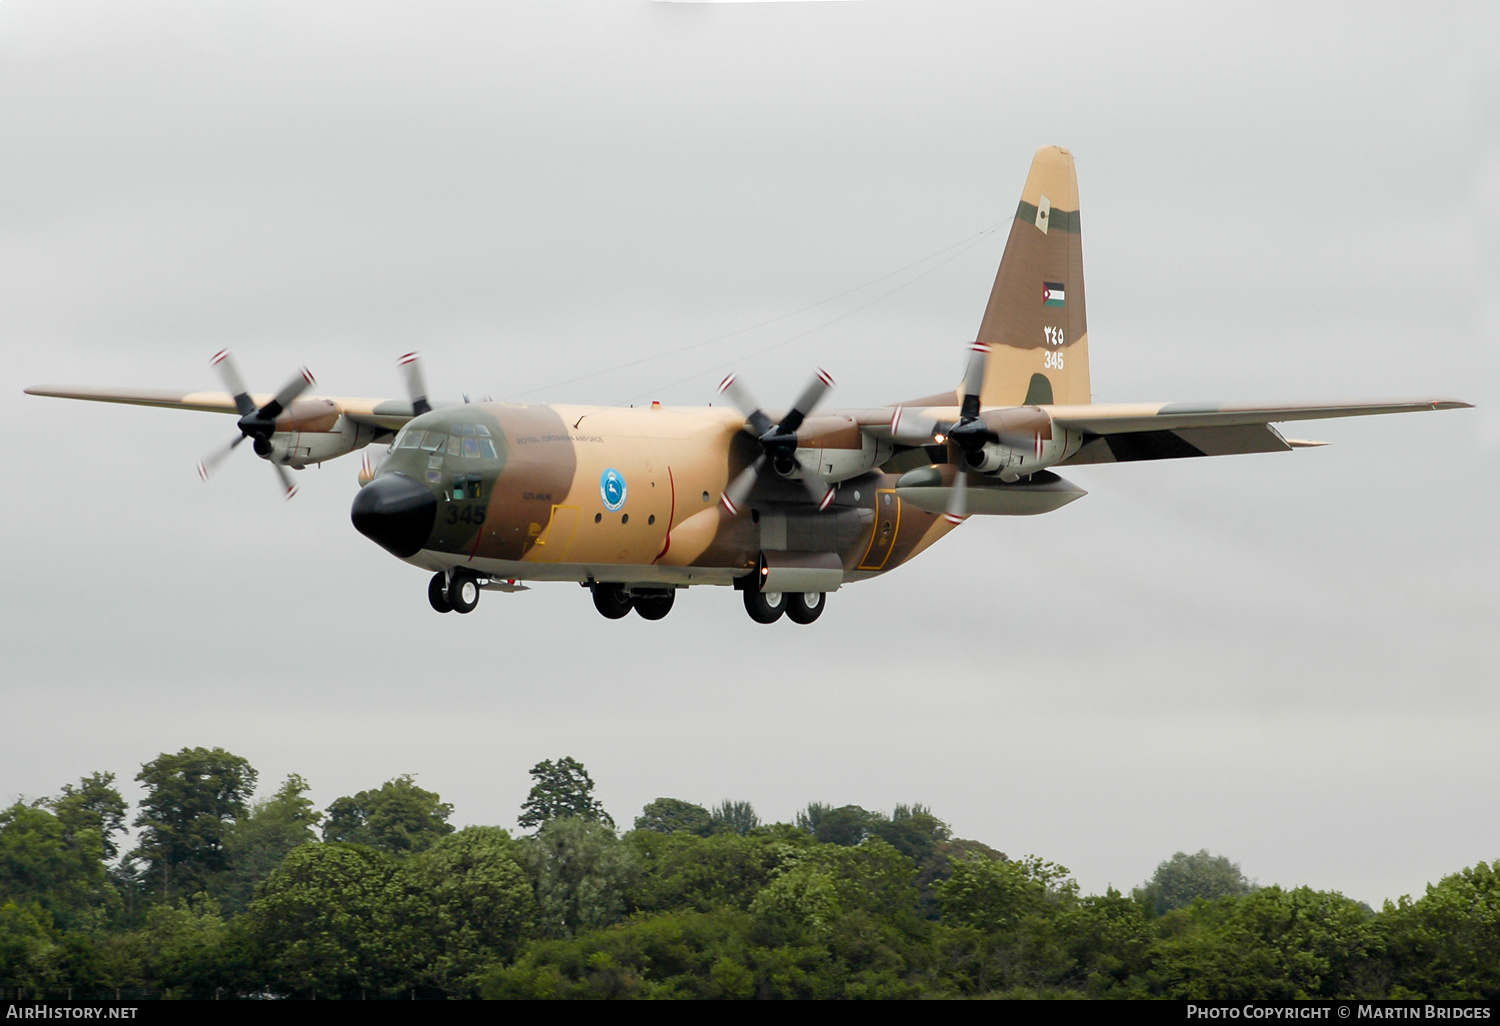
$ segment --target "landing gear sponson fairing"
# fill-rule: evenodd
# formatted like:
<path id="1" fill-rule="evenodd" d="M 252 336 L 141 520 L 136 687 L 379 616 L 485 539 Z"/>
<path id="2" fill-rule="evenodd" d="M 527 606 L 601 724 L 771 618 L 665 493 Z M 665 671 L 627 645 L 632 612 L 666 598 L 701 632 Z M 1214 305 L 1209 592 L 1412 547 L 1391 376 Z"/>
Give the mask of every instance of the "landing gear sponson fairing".
<path id="1" fill-rule="evenodd" d="M 961 386 L 953 391 L 877 408 L 817 411 L 833 380 L 820 370 L 787 413 L 769 414 L 732 375 L 720 388 L 733 406 L 614 408 L 497 403 L 429 404 L 415 356 L 404 356 L 409 400 L 303 397 L 312 377 L 303 370 L 275 396 L 248 394 L 226 352 L 213 359 L 229 391 L 198 393 L 36 387 L 30 394 L 236 413 L 240 435 L 199 465 L 204 477 L 244 439 L 277 469 L 288 495 L 295 491 L 288 473 L 384 441 L 391 446 L 376 468 L 366 461 L 352 509 L 353 526 L 394 555 L 430 573 L 429 600 L 437 611 L 470 612 L 484 589 L 524 591 L 524 582 L 569 581 L 587 585 L 601 614 L 659 619 L 669 613 L 678 589 L 696 585 L 730 586 L 742 592 L 746 611 L 758 622 L 817 620 L 831 591 L 884 573 L 913 558 L 971 515 L 1029 515 L 1050 512 L 1086 494 L 1051 469 L 1074 465 L 1280 451 L 1318 443 L 1286 439 L 1272 423 L 1467 406 L 1447 399 L 1269 405 L 1208 403 L 1092 405 L 1078 198 L 1073 156 L 1065 149 L 1046 146 L 1035 156 Z"/>

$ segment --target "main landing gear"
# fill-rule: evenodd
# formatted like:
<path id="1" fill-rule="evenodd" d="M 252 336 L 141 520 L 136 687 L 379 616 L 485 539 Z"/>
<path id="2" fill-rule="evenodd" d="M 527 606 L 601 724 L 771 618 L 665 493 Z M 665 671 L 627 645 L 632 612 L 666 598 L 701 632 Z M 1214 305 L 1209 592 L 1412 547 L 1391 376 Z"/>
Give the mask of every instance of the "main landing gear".
<path id="1" fill-rule="evenodd" d="M 440 613 L 454 612 L 465 613 L 471 612 L 477 605 L 480 593 L 480 584 L 477 576 L 466 570 L 456 570 L 449 573 L 437 572 L 429 582 L 428 597 L 432 608 Z"/>
<path id="2" fill-rule="evenodd" d="M 818 619 L 826 605 L 825 594 L 819 592 L 797 593 L 764 592 L 747 589 L 742 592 L 747 613 L 756 623 L 767 624 L 774 623 L 784 615 L 797 624 L 810 624 Z"/>
<path id="3" fill-rule="evenodd" d="M 671 611 L 675 598 L 675 588 L 629 591 L 623 584 L 611 583 L 596 583 L 590 586 L 597 611 L 608 619 L 619 619 L 625 617 L 632 609 L 643 619 L 654 621 L 662 619 Z"/>

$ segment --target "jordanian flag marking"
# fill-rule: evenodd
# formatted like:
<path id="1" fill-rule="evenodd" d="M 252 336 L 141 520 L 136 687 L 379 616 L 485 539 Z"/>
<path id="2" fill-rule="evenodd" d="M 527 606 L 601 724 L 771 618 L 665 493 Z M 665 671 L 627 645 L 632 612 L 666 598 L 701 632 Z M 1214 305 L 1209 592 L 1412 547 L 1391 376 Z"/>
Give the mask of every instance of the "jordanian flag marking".
<path id="1" fill-rule="evenodd" d="M 1064 283 L 1044 282 L 1043 297 L 1044 307 L 1063 307 L 1065 303 L 1065 288 Z"/>

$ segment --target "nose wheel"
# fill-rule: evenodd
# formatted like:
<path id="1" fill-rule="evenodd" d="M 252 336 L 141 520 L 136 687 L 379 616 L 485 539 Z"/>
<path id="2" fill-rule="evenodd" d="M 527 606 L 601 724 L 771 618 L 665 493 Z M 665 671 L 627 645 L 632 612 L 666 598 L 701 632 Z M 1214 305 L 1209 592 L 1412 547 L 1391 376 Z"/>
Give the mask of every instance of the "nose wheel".
<path id="1" fill-rule="evenodd" d="M 440 613 L 452 612 L 467 613 L 476 608 L 481 590 L 478 578 L 468 571 L 456 570 L 450 574 L 441 572 L 434 575 L 429 584 L 428 591 L 429 602 L 433 609 Z"/>
<path id="2" fill-rule="evenodd" d="M 440 613 L 452 612 L 453 608 L 447 597 L 447 574 L 438 571 L 432 578 L 428 587 L 428 594 L 429 602 L 433 609 Z"/>

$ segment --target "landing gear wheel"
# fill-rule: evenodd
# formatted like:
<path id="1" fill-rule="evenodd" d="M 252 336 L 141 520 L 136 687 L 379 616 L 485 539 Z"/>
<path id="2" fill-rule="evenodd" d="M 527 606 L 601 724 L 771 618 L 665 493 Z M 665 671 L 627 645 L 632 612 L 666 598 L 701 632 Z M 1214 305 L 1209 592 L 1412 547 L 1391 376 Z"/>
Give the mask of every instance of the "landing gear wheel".
<path id="1" fill-rule="evenodd" d="M 811 624 L 821 615 L 826 605 L 825 593 L 790 593 L 787 597 L 786 614 L 789 619 L 798 624 Z"/>
<path id="2" fill-rule="evenodd" d="M 429 602 L 434 610 L 440 613 L 446 613 L 451 612 L 453 608 L 447 597 L 447 582 L 445 573 L 439 572 L 434 575 L 429 584 L 428 591 Z"/>
<path id="3" fill-rule="evenodd" d="M 620 584 L 594 584 L 592 588 L 593 599 L 597 610 L 605 617 L 611 619 L 619 619 L 625 617 L 631 610 L 633 605 L 632 598 Z"/>
<path id="4" fill-rule="evenodd" d="M 478 581 L 473 574 L 463 571 L 455 571 L 448 584 L 446 595 L 448 602 L 454 611 L 463 614 L 470 612 L 477 606 L 480 590 Z"/>
<path id="5" fill-rule="evenodd" d="M 675 588 L 662 593 L 648 593 L 635 596 L 633 602 L 635 612 L 644 619 L 651 621 L 659 620 L 665 617 L 671 610 L 675 599 Z"/>
<path id="6" fill-rule="evenodd" d="M 755 622 L 763 624 L 770 624 L 779 620 L 788 607 L 787 596 L 779 592 L 760 592 L 747 589 L 743 592 L 746 611 Z"/>

